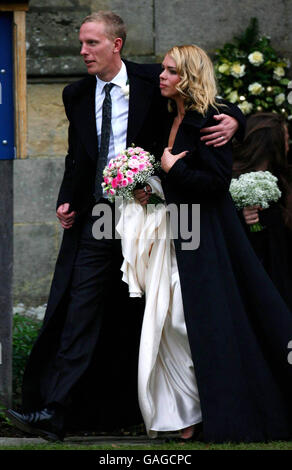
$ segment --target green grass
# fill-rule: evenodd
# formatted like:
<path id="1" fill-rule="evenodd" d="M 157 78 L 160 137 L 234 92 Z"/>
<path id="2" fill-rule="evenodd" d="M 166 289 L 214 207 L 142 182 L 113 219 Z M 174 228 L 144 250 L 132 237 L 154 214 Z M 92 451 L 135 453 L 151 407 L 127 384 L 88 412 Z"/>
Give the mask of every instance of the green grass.
<path id="1" fill-rule="evenodd" d="M 133 451 L 138 450 L 154 451 L 161 450 L 169 451 L 170 450 L 177 450 L 181 451 L 200 450 L 204 451 L 213 450 L 270 450 L 292 450 L 292 442 L 280 441 L 274 441 L 276 442 L 264 443 L 242 443 L 236 444 L 232 443 L 216 444 L 208 444 L 199 442 L 187 444 L 185 443 L 177 443 L 153 444 L 148 446 L 144 445 L 107 444 L 109 445 L 101 444 L 91 444 L 87 445 L 60 443 L 28 444 L 20 446 L 0 446 L 0 450 L 112 450 L 129 450 Z"/>

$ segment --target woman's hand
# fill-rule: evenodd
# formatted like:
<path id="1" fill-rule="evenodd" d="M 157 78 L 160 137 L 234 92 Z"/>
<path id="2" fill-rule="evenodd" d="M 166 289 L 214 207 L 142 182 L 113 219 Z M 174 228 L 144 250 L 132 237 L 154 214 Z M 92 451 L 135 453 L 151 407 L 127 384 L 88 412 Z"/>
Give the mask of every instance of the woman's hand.
<path id="1" fill-rule="evenodd" d="M 146 185 L 143 189 L 136 189 L 133 191 L 135 199 L 142 205 L 147 205 L 148 202 L 151 194 L 152 192 L 151 186 L 150 185 Z"/>
<path id="2" fill-rule="evenodd" d="M 239 126 L 239 125 L 236 119 L 228 115 L 225 114 L 213 115 L 213 118 L 219 122 L 219 124 L 215 126 L 204 128 L 199 131 L 202 133 L 207 133 L 208 135 L 201 137 L 200 141 L 204 141 L 207 146 L 211 145 L 215 147 L 219 147 L 224 145 L 233 137 Z"/>
<path id="3" fill-rule="evenodd" d="M 178 154 L 174 155 L 171 153 L 171 149 L 170 147 L 166 147 L 161 158 L 161 166 L 164 171 L 164 172 L 168 173 L 176 161 L 184 157 L 188 152 L 189 151 L 185 151 Z"/>
<path id="4" fill-rule="evenodd" d="M 246 224 L 251 225 L 255 224 L 259 222 L 258 210 L 262 210 L 261 206 L 257 205 L 258 206 L 249 206 L 244 208 L 243 210 L 243 214 Z"/>

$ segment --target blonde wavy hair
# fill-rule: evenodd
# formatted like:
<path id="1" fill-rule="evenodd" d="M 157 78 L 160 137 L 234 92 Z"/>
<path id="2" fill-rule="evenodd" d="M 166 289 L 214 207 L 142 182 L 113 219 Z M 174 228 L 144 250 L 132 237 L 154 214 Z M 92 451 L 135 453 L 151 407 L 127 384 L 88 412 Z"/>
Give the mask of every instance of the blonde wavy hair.
<path id="1" fill-rule="evenodd" d="M 214 69 L 211 60 L 204 50 L 195 45 L 173 46 L 167 53 L 175 62 L 177 72 L 181 79 L 176 88 L 181 95 L 183 96 L 186 110 L 195 110 L 204 115 L 210 106 L 212 106 L 217 109 L 216 102 L 217 89 Z"/>

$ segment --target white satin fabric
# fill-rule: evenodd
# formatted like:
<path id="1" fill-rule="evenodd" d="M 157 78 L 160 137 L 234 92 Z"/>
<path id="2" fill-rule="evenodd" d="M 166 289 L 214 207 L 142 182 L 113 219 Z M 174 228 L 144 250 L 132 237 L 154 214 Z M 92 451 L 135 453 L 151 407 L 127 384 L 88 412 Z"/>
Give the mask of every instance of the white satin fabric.
<path id="1" fill-rule="evenodd" d="M 145 292 L 146 300 L 140 343 L 138 374 L 138 386 L 139 404 L 149 437 L 155 437 L 158 431 L 170 431 L 179 430 L 202 421 L 200 403 L 185 323 L 179 277 L 173 240 L 170 236 L 169 215 L 164 204 L 156 206 L 141 206 L 138 202 L 123 202 L 121 208 L 121 216 L 116 228 L 121 237 L 124 260 L 122 267 L 123 279 L 128 285 L 130 296 L 142 296 Z M 163 191 L 158 177 L 152 177 L 148 180 L 154 192 L 164 199 Z"/>

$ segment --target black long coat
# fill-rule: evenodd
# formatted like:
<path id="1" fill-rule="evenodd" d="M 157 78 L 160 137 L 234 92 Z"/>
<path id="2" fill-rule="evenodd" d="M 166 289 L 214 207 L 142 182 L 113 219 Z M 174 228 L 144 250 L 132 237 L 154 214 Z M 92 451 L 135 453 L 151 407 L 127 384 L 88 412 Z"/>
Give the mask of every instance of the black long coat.
<path id="1" fill-rule="evenodd" d="M 176 252 L 182 292 L 185 318 L 201 403 L 205 439 L 209 441 L 259 441 L 292 438 L 292 366 L 288 362 L 288 343 L 292 338 L 292 315 L 257 259 L 240 223 L 228 191 L 232 169 L 232 152 L 230 144 L 220 148 L 207 147 L 199 139 L 199 129 L 212 123 L 213 109 L 204 118 L 196 112 L 188 112 L 180 125 L 173 148 L 174 155 L 188 149 L 188 156 L 177 161 L 162 181 L 167 203 L 200 203 L 200 247 L 194 251 L 182 250 L 182 237 L 175 240 Z"/>
<path id="2" fill-rule="evenodd" d="M 93 197 L 96 162 L 98 158 L 98 148 L 95 115 L 95 98 L 96 78 L 92 76 L 66 86 L 63 93 L 63 99 L 69 123 L 69 146 L 65 164 L 65 170 L 56 207 L 69 201 L 71 209 L 78 213 L 72 228 L 64 231 L 62 243 L 57 261 L 44 321 L 40 334 L 32 350 L 25 371 L 23 383 L 23 410 L 33 410 L 44 406 L 46 382 L 46 375 L 52 363 L 52 359 L 58 349 L 59 339 L 65 317 L 72 270 L 77 249 L 84 215 L 94 203 Z M 94 427 L 100 426 L 103 430 L 107 427 L 119 426 L 142 421 L 138 407 L 136 392 L 137 365 L 139 338 L 143 309 L 138 300 L 132 300 L 125 310 L 115 300 L 121 299 L 120 294 L 128 295 L 126 285 L 124 283 L 124 291 L 120 293 L 115 290 L 109 301 L 109 306 L 92 365 L 76 388 L 72 403 L 73 421 L 80 426 L 89 427 L 91 422 Z M 127 145 L 134 143 L 157 155 L 162 154 L 160 126 L 166 107 L 166 101 L 161 97 L 158 85 L 159 65 L 140 65 L 125 61 L 130 85 L 129 110 L 127 137 Z"/>

